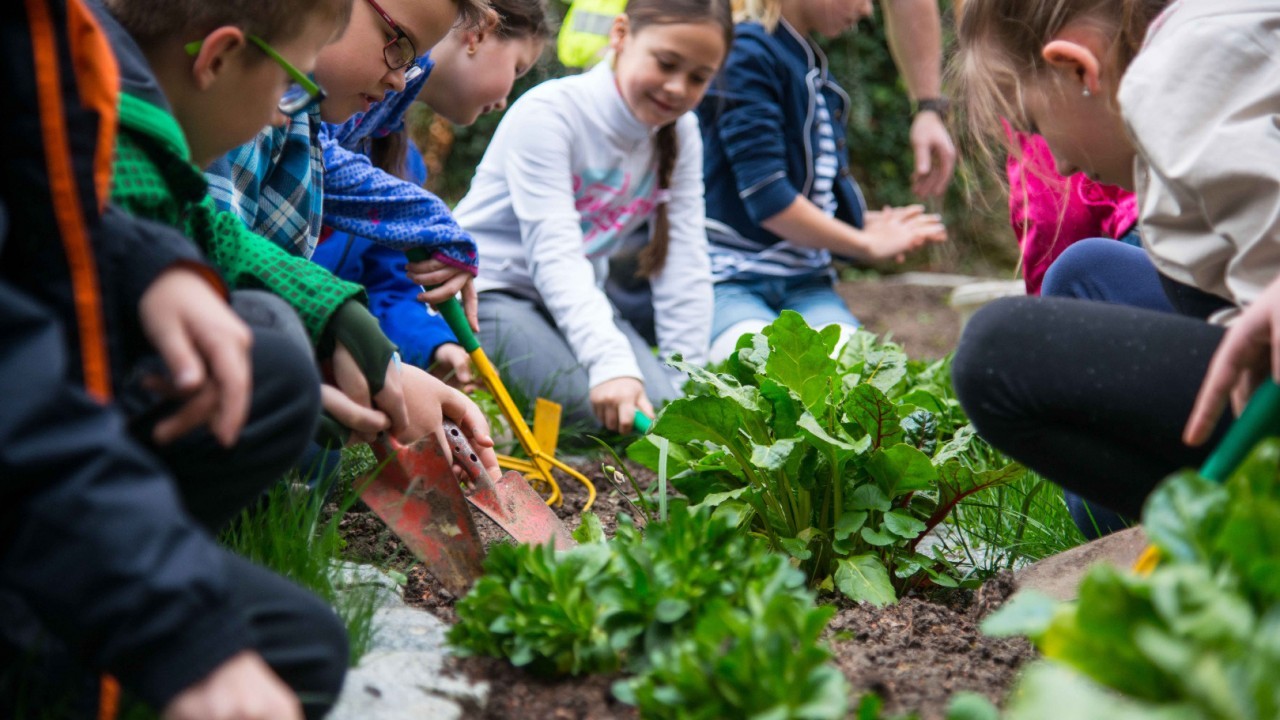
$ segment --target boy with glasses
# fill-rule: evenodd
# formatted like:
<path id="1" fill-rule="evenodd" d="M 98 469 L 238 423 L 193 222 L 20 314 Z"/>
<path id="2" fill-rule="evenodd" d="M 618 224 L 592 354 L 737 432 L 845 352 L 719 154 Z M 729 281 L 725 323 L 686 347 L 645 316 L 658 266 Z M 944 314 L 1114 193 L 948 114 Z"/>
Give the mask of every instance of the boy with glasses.
<path id="1" fill-rule="evenodd" d="M 364 306 L 363 288 L 334 278 L 329 272 L 250 230 L 237 216 L 215 207 L 199 169 L 269 125 L 292 143 L 311 141 L 281 112 L 285 109 L 305 118 L 327 94 L 309 75 L 321 50 L 338 35 L 350 12 L 351 21 L 341 36 L 359 35 L 366 20 L 356 16 L 348 0 L 325 0 L 319 3 L 222 0 L 218 2 L 158 0 L 107 0 L 106 6 L 136 43 L 118 53 L 137 57 L 146 77 L 125 80 L 121 118 L 123 130 L 118 146 L 116 201 L 136 214 L 180 226 L 200 245 L 234 288 L 264 288 L 288 302 L 300 316 L 330 383 L 321 390 L 326 414 L 324 442 L 338 446 L 351 439 L 370 440 L 383 430 L 408 443 L 432 432 L 442 440 L 441 414 L 459 423 L 477 442 L 490 468 L 497 468 L 486 426 L 478 409 L 465 396 L 411 368 L 400 369 L 393 346 Z M 377 46 L 379 64 L 383 62 L 382 48 L 399 37 L 388 29 Z M 456 253 L 475 256 L 469 238 L 459 238 Z M 275 168 L 284 174 L 308 172 L 304 158 L 300 169 L 291 164 Z M 394 45 L 385 52 L 398 59 Z"/>

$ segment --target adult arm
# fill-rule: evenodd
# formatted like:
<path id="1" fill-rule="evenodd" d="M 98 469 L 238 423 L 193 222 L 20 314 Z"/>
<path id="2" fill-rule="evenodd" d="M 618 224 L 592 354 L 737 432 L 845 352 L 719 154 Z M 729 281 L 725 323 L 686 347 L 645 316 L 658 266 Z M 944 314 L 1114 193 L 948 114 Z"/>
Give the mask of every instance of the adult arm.
<path id="1" fill-rule="evenodd" d="M 903 77 L 912 100 L 941 97 L 941 77 L 942 37 L 939 10 L 936 0 L 884 0 L 883 5 L 890 50 Z M 913 191 L 920 197 L 940 196 L 944 193 L 953 173 L 956 161 L 956 149 L 947 131 L 944 120 L 936 111 L 927 110 L 916 113 L 912 123 L 910 138 L 915 157 Z"/>

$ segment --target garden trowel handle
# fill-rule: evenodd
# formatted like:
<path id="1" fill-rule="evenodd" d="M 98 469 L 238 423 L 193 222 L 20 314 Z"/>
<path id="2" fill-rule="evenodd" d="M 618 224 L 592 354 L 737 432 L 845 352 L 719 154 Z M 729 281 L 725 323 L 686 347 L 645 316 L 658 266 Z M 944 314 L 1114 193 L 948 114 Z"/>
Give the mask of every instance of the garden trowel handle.
<path id="1" fill-rule="evenodd" d="M 474 451 L 462 430 L 454 423 L 446 419 L 443 423 L 443 428 L 455 461 L 463 467 L 477 487 L 494 488 L 494 480 L 481 463 L 478 454 Z"/>
<path id="2" fill-rule="evenodd" d="M 474 334 L 460 302 L 455 298 L 451 298 L 435 306 L 436 310 L 443 316 L 446 322 L 466 352 L 470 353 L 479 348 L 479 343 Z M 423 248 L 412 248 L 406 252 L 409 262 L 419 262 L 431 259 L 428 251 Z"/>
<path id="3" fill-rule="evenodd" d="M 633 423 L 634 431 L 642 435 L 646 434 L 652 429 L 654 420 L 640 410 L 636 410 L 634 416 Z"/>
<path id="4" fill-rule="evenodd" d="M 1267 436 L 1280 433 L 1280 387 L 1269 377 L 1253 395 L 1239 418 L 1235 421 L 1201 468 L 1200 474 L 1207 479 L 1221 483 L 1233 472 L 1258 442 Z"/>

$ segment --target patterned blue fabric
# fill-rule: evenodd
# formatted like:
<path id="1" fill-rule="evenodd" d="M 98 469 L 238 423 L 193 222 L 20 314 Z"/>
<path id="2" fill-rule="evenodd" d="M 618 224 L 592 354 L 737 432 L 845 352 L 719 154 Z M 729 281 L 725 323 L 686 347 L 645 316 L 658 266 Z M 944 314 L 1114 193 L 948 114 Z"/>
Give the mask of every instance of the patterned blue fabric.
<path id="1" fill-rule="evenodd" d="M 316 133 L 321 124 L 317 109 L 298 113 L 283 127 L 267 127 L 252 140 L 214 162 L 206 171 L 210 194 L 219 208 L 236 214 L 247 227 L 291 252 L 309 258 L 314 251 L 322 226 L 322 195 L 315 190 L 323 186 L 324 161 Z"/>
<path id="2" fill-rule="evenodd" d="M 326 124 L 326 131 L 345 149 L 364 154 L 369 154 L 369 140 L 380 138 L 403 129 L 405 115 L 426 82 L 435 64 L 428 55 L 420 58 L 418 64 L 425 71 L 407 84 L 403 92 L 393 94 L 376 104 L 366 113 L 358 113 L 344 123 L 338 124 Z"/>

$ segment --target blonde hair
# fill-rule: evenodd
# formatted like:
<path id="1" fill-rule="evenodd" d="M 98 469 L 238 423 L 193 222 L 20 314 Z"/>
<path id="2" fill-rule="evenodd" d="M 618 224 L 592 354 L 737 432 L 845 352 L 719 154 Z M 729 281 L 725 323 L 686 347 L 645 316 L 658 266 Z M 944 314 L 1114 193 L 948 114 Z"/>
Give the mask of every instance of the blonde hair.
<path id="1" fill-rule="evenodd" d="M 997 164 L 996 149 L 1012 150 L 1000 120 L 1006 119 L 1017 128 L 1028 126 L 1023 108 L 1027 86 L 1048 69 L 1041 49 L 1068 25 L 1082 21 L 1101 25 L 1114 33 L 1115 40 L 1105 61 L 1120 77 L 1140 48 L 1150 23 L 1172 0 L 965 0 L 957 5 L 956 34 L 959 48 L 947 71 L 963 127 L 974 145 L 980 160 L 993 167 Z"/>
<path id="2" fill-rule="evenodd" d="M 782 15 L 782 0 L 732 0 L 733 18 L 735 23 L 752 21 L 761 23 L 767 31 L 771 33 L 775 30 Z"/>

